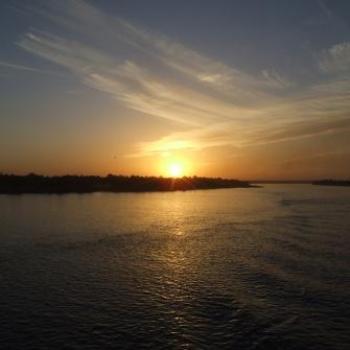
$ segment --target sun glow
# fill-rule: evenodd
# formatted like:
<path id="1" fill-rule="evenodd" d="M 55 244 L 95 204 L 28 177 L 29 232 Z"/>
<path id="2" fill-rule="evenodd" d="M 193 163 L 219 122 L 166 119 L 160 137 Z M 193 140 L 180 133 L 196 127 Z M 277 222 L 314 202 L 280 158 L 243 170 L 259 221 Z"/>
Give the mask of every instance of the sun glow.
<path id="1" fill-rule="evenodd" d="M 183 170 L 183 165 L 179 163 L 173 163 L 169 165 L 168 171 L 170 176 L 173 177 L 179 177 L 183 176 L 184 168 Z"/>

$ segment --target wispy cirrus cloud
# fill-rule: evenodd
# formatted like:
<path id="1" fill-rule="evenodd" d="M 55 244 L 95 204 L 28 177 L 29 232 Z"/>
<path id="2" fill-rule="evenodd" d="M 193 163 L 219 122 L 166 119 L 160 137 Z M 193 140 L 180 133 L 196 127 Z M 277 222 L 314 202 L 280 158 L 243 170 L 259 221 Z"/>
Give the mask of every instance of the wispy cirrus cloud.
<path id="1" fill-rule="evenodd" d="M 342 42 L 344 43 L 339 43 L 322 52 L 319 64 L 320 69 L 324 72 L 329 73 L 339 73 L 350 72 L 350 42 Z"/>
<path id="2" fill-rule="evenodd" d="M 13 70 L 25 71 L 43 74 L 47 74 L 51 75 L 62 76 L 62 74 L 58 72 L 40 69 L 32 67 L 19 64 L 11 63 L 13 62 L 8 62 L 0 60 L 0 69 L 1 67 L 3 68 Z"/>
<path id="3" fill-rule="evenodd" d="M 83 1 L 71 1 L 65 0 L 37 9 L 38 13 L 70 32 L 70 38 L 32 29 L 19 40 L 18 47 L 68 69 L 90 87 L 108 94 L 130 109 L 155 117 L 174 121 L 186 126 L 187 131 L 173 132 L 153 142 L 140 142 L 136 156 L 145 156 L 169 151 L 196 150 L 226 145 L 239 148 L 248 146 L 290 141 L 302 138 L 310 138 L 327 133 L 335 133 L 350 127 L 349 104 L 350 83 L 348 78 L 332 78 L 308 87 L 298 87 L 275 70 L 262 70 L 259 74 L 252 75 L 202 54 L 174 40 L 139 27 L 125 20 L 105 14 Z M 348 42 L 331 47 L 322 53 L 319 65 L 322 71 L 330 73 L 344 71 L 349 64 L 350 51 Z M 83 33 L 85 40 L 80 39 Z"/>

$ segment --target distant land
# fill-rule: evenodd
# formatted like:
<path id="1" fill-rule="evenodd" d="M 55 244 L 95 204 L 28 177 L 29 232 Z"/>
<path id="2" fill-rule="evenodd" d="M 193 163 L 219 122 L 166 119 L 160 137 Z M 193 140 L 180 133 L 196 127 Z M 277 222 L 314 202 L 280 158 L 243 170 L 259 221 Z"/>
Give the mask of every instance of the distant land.
<path id="1" fill-rule="evenodd" d="M 251 184 L 290 184 L 290 185 L 294 184 L 298 185 L 299 184 L 310 184 L 314 185 L 333 186 L 350 186 L 350 180 L 341 180 L 325 179 L 323 180 L 249 180 L 247 181 Z"/>
<path id="2" fill-rule="evenodd" d="M 23 175 L 16 175 L 0 174 L 0 194 L 7 194 L 38 193 L 54 193 L 58 194 L 71 193 L 113 192 L 141 192 L 164 191 L 181 191 L 205 189 L 234 188 L 245 188 L 258 187 L 247 182 L 234 179 L 212 178 L 194 176 L 190 177 L 173 178 L 168 177 L 107 175 L 106 177 L 94 176 L 77 176 L 73 175 L 57 176 L 46 176 L 34 174 Z"/>
<path id="3" fill-rule="evenodd" d="M 312 183 L 313 185 L 330 186 L 350 186 L 350 180 L 339 180 L 325 179 L 327 180 L 323 180 L 315 181 Z"/>
<path id="4" fill-rule="evenodd" d="M 254 184 L 312 184 L 313 182 L 313 180 L 248 180 L 249 183 Z"/>

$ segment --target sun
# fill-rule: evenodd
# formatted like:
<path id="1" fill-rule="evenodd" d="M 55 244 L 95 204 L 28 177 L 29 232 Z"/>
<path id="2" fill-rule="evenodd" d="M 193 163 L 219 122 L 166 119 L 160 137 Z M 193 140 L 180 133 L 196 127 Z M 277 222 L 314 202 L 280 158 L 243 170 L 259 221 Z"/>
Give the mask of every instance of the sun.
<path id="1" fill-rule="evenodd" d="M 169 165 L 168 171 L 170 176 L 173 177 L 179 177 L 183 176 L 183 165 L 179 163 L 173 163 Z"/>

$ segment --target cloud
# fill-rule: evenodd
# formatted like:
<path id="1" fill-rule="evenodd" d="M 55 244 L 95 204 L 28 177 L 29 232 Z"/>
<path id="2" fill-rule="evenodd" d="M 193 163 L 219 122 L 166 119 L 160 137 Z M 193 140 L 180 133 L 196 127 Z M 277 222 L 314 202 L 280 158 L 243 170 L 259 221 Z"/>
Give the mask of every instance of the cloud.
<path id="1" fill-rule="evenodd" d="M 2 61 L 0 59 L 0 67 L 2 67 L 13 70 L 17 70 L 26 71 L 43 74 L 47 74 L 51 75 L 62 76 L 62 74 L 61 73 L 47 70 L 38 69 L 33 67 L 16 64 L 10 62 Z"/>
<path id="2" fill-rule="evenodd" d="M 322 71 L 326 73 L 338 73 L 350 72 L 350 42 L 344 42 L 335 45 L 328 49 L 323 51 L 321 55 L 321 60 L 320 58 L 319 66 Z"/>
<path id="3" fill-rule="evenodd" d="M 221 95 L 214 97 L 211 91 L 205 91 L 206 86 L 199 86 L 193 88 L 192 76 L 183 76 L 179 79 L 175 78 L 165 78 L 158 72 L 159 66 L 155 69 L 143 68 L 137 63 L 128 60 L 124 61 L 113 58 L 106 52 L 89 47 L 75 41 L 68 40 L 48 33 L 38 32 L 30 32 L 25 35 L 17 45 L 26 50 L 67 68 L 79 76 L 89 86 L 110 94 L 132 109 L 151 115 L 192 125 L 200 125 L 205 123 L 237 118 L 244 108 L 249 115 L 249 107 L 242 107 L 243 103 L 237 104 L 230 101 L 225 96 Z M 258 93 L 247 89 L 245 95 L 250 92 L 255 100 Z M 162 69 L 167 71 L 166 66 Z"/>
<path id="4" fill-rule="evenodd" d="M 294 122 L 284 126 L 279 129 L 275 129 L 267 135 L 259 135 L 256 140 L 252 142 L 257 145 L 260 141 L 263 144 L 281 142 L 303 138 L 313 137 L 319 135 L 340 132 L 338 131 L 350 130 L 350 117 L 348 118 L 332 120 L 310 121 Z"/>
<path id="5" fill-rule="evenodd" d="M 141 142 L 133 156 L 144 156 L 182 150 L 201 150 L 206 148 L 228 145 L 237 149 L 248 146 L 290 141 L 302 138 L 311 138 L 326 133 L 335 133 L 349 127 L 350 85 L 348 77 L 332 77 L 314 85 L 298 87 L 272 68 L 253 75 L 206 56 L 179 42 L 137 26 L 123 19 L 113 17 L 82 1 L 63 0 L 37 9 L 37 13 L 52 21 L 57 25 L 69 31 L 69 38 L 44 31 L 32 30 L 24 35 L 17 44 L 26 51 L 64 67 L 74 74 L 86 85 L 109 95 L 128 108 L 155 118 L 161 118 L 178 123 L 187 130 L 172 132 L 153 142 Z M 350 43 L 341 43 L 321 53 L 319 65 L 322 72 L 332 73 L 343 72 L 350 64 Z"/>
<path id="6" fill-rule="evenodd" d="M 270 85 L 271 87 L 280 88 L 287 88 L 293 86 L 294 84 L 290 81 L 283 77 L 277 72 L 273 70 L 271 71 L 267 70 L 263 70 L 262 73 L 263 76 Z"/>

